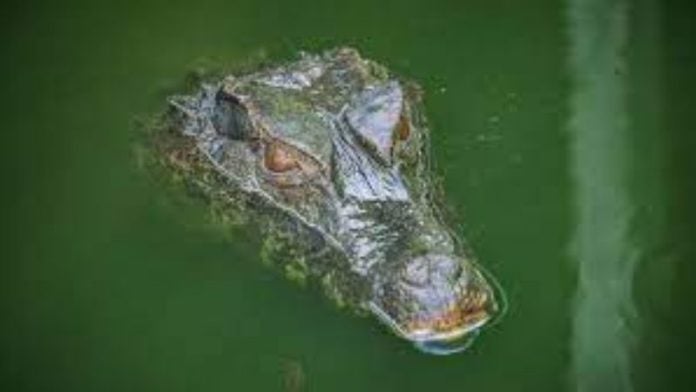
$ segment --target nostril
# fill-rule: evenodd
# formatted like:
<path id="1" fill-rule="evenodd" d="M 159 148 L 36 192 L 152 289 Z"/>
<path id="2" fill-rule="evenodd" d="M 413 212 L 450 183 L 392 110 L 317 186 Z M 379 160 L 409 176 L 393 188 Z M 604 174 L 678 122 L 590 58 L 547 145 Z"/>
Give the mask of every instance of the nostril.
<path id="1" fill-rule="evenodd" d="M 460 280 L 464 273 L 464 267 L 461 261 L 457 257 L 446 255 L 430 254 L 417 257 L 407 262 L 401 274 L 404 281 L 410 284 L 421 286 L 428 284 L 432 284 L 448 282 L 453 284 Z"/>
<path id="2" fill-rule="evenodd" d="M 402 275 L 405 281 L 414 285 L 421 286 L 426 285 L 430 279 L 430 264 L 427 257 L 421 256 L 410 260 L 404 265 L 404 269 L 402 271 Z"/>
<path id="3" fill-rule="evenodd" d="M 403 271 L 403 279 L 407 282 L 413 285 L 422 286 L 428 283 L 429 277 L 429 271 L 428 264 L 424 258 L 420 257 L 412 260 L 407 263 Z"/>
<path id="4" fill-rule="evenodd" d="M 462 264 L 457 257 L 443 256 L 437 256 L 434 263 L 438 274 L 449 281 L 453 282 L 459 279 L 463 272 L 463 268 Z"/>

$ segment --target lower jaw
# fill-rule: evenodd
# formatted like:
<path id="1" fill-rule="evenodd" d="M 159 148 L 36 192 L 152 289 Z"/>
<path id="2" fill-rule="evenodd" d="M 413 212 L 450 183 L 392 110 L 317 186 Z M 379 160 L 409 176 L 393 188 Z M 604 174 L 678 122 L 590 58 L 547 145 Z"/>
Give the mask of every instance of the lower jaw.
<path id="1" fill-rule="evenodd" d="M 488 320 L 486 317 L 477 322 L 458 329 L 441 333 L 434 333 L 425 331 L 419 332 L 415 332 L 405 337 L 412 342 L 417 349 L 426 353 L 436 355 L 448 355 L 464 351 L 469 348 L 477 336 L 481 328 Z"/>
<path id="2" fill-rule="evenodd" d="M 396 334 L 409 341 L 419 350 L 425 353 L 435 355 L 449 355 L 464 351 L 469 348 L 477 336 L 481 328 L 489 321 L 489 317 L 485 316 L 462 327 L 444 332 L 436 332 L 429 330 L 406 331 L 402 327 L 377 305 L 371 302 L 368 307 L 377 317 L 381 321 L 390 327 Z"/>
<path id="3" fill-rule="evenodd" d="M 449 355 L 461 352 L 466 350 L 471 346 L 480 331 L 475 329 L 474 331 L 453 339 L 438 339 L 417 341 L 413 341 L 414 346 L 419 350 L 425 353 L 435 355 Z"/>

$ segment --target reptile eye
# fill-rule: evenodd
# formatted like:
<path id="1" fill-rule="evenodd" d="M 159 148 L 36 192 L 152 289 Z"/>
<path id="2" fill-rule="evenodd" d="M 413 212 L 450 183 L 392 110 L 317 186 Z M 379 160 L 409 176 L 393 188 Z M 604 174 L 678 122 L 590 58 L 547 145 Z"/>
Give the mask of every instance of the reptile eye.
<path id="1" fill-rule="evenodd" d="M 399 140 L 403 141 L 407 140 L 410 135 L 411 131 L 409 122 L 407 118 L 402 114 L 395 130 L 396 136 Z"/>
<path id="2" fill-rule="evenodd" d="M 227 93 L 220 89 L 215 96 L 215 106 L 212 118 L 213 125 L 217 133 L 234 140 L 247 140 L 252 134 L 253 128 L 249 119 L 248 113 L 246 109 L 236 97 Z"/>
<path id="3" fill-rule="evenodd" d="M 264 164 L 267 170 L 277 173 L 284 173 L 299 168 L 299 163 L 293 151 L 277 142 L 272 142 L 266 146 L 264 154 Z"/>

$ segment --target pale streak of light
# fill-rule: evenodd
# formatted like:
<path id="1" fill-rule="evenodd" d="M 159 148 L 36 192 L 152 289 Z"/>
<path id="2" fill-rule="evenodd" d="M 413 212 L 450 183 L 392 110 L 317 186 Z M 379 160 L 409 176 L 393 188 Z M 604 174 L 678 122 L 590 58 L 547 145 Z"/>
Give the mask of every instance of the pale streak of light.
<path id="1" fill-rule="evenodd" d="M 572 383 L 578 391 L 631 391 L 630 358 L 632 347 L 631 321 L 636 317 L 632 293 L 632 284 L 637 255 L 629 240 L 629 226 L 633 210 L 627 186 L 630 158 L 629 121 L 626 104 L 625 67 L 624 52 L 627 46 L 628 12 L 626 0 L 568 0 L 569 39 L 571 44 L 570 67 L 573 83 L 571 102 L 572 115 L 569 126 L 573 140 L 571 154 L 575 193 L 576 224 L 573 247 L 573 258 L 577 260 L 578 284 L 575 299 L 572 339 Z"/>

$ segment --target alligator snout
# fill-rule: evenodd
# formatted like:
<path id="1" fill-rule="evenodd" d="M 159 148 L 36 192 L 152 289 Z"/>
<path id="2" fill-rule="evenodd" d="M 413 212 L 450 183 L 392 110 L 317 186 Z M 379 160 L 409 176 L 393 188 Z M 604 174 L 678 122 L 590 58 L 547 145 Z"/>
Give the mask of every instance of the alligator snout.
<path id="1" fill-rule="evenodd" d="M 483 278 L 470 262 L 455 255 L 425 254 L 411 259 L 395 267 L 399 270 L 389 276 L 394 278 L 378 283 L 376 299 L 371 305 L 372 311 L 403 337 L 413 342 L 422 350 L 438 354 L 445 354 L 465 349 L 477 331 L 491 319 L 497 310 L 488 285 L 484 282 Z"/>

